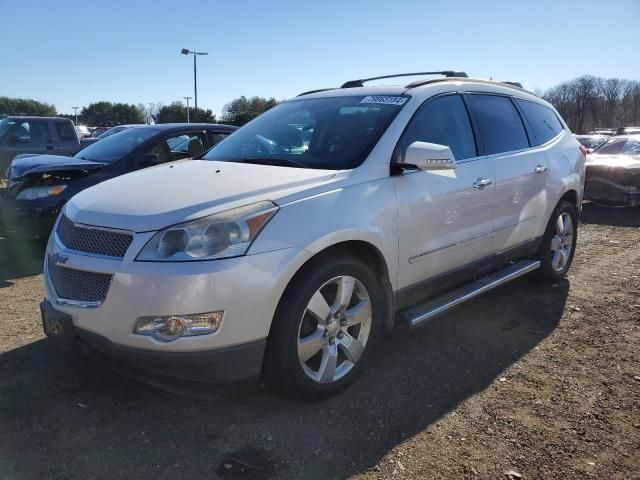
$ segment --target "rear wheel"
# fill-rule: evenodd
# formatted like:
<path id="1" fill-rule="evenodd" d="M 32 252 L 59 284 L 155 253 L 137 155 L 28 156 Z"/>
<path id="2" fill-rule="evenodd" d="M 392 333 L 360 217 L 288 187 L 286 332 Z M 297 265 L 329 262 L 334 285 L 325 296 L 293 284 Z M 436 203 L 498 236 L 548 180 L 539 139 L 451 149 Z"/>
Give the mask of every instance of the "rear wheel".
<path id="1" fill-rule="evenodd" d="M 569 269 L 573 259 L 577 238 L 577 213 L 575 207 L 570 203 L 564 200 L 561 200 L 552 214 L 541 244 L 539 257 L 541 262 L 540 275 L 543 279 L 551 281 L 557 281 L 564 277 Z"/>
<path id="2" fill-rule="evenodd" d="M 360 370 L 380 329 L 383 304 L 380 286 L 368 266 L 356 258 L 343 256 L 315 263 L 306 267 L 295 278 L 281 301 L 276 313 L 268 342 L 265 368 L 268 383 L 276 389 L 311 399 L 326 398 L 339 392 L 352 382 Z"/>

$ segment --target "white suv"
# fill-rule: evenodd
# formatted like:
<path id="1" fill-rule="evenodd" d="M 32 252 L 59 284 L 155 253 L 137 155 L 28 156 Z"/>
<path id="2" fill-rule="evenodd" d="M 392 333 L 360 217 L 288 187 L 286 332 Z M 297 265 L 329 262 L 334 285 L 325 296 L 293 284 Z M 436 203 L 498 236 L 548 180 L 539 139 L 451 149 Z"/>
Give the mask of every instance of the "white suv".
<path id="1" fill-rule="evenodd" d="M 399 87 L 363 87 L 364 80 L 350 81 L 341 88 L 305 93 L 272 109 L 234 133 L 198 160 L 168 163 L 110 180 L 77 194 L 64 208 L 49 240 L 45 262 L 46 300 L 41 306 L 46 334 L 79 343 L 138 367 L 167 376 L 216 382 L 262 377 L 272 386 L 307 398 L 322 398 L 340 391 L 353 380 L 371 352 L 374 343 L 400 319 L 415 326 L 480 293 L 535 269 L 545 279 L 557 280 L 567 273 L 574 253 L 585 172 L 585 155 L 552 105 L 520 88 L 504 83 L 470 79 L 462 72 L 438 72 L 444 76 Z"/>

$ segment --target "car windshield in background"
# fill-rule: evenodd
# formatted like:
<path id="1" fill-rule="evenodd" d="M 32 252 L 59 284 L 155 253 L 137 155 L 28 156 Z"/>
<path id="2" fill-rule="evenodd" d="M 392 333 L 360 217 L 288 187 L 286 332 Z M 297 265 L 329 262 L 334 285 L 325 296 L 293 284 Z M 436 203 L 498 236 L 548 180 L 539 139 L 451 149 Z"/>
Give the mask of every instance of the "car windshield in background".
<path id="1" fill-rule="evenodd" d="M 76 154 L 76 158 L 98 162 L 111 163 L 116 161 L 128 154 L 148 139 L 158 133 L 156 129 L 139 127 L 140 128 L 129 128 L 122 131 L 100 141 L 93 143 Z"/>
<path id="2" fill-rule="evenodd" d="M 242 128 L 208 152 L 202 159 L 209 160 L 255 163 L 319 169 L 351 169 L 361 164 L 375 145 L 382 134 L 408 100 L 408 96 L 350 96 L 327 98 L 293 100 L 276 106 Z"/>
<path id="3" fill-rule="evenodd" d="M 98 138 L 102 138 L 100 139 L 106 138 L 122 131 L 128 128 L 129 127 L 120 126 L 122 127 L 113 127 L 105 131 L 99 135 L 98 134 Z"/>
<path id="4" fill-rule="evenodd" d="M 640 155 L 640 138 L 636 139 L 617 139 L 613 138 L 596 150 L 594 153 L 605 155 Z"/>
<path id="5" fill-rule="evenodd" d="M 594 136 L 590 137 L 579 137 L 581 136 L 575 138 L 586 148 L 590 149 L 594 149 L 605 142 L 609 137 Z"/>

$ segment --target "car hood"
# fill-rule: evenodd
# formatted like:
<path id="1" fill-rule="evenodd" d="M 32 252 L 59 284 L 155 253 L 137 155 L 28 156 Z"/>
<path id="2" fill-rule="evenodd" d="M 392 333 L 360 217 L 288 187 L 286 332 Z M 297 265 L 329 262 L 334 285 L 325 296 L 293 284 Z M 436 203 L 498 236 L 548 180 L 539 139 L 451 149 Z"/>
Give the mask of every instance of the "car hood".
<path id="1" fill-rule="evenodd" d="M 23 154 L 15 157 L 10 165 L 9 172 L 10 179 L 27 176 L 33 174 L 40 174 L 49 172 L 79 170 L 89 171 L 101 168 L 106 164 L 97 162 L 87 161 L 72 157 L 53 155 Z"/>
<path id="2" fill-rule="evenodd" d="M 586 165 L 589 166 L 599 166 L 615 168 L 636 169 L 640 169 L 640 155 L 607 155 L 591 154 L 587 156 Z"/>
<path id="3" fill-rule="evenodd" d="M 72 198 L 66 206 L 66 213 L 73 222 L 139 232 L 159 230 L 172 225 L 229 209 L 269 199 L 277 204 L 283 200 L 290 201 L 295 194 L 329 183 L 336 174 L 334 170 L 322 170 L 199 160 L 189 160 L 171 163 L 149 168 L 109 180 L 81 192 Z"/>

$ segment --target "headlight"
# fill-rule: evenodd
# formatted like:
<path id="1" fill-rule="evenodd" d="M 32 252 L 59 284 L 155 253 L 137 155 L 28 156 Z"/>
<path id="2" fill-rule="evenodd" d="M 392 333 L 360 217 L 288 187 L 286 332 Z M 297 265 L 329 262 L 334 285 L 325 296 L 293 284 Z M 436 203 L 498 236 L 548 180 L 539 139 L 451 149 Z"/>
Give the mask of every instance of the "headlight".
<path id="1" fill-rule="evenodd" d="M 67 187 L 67 185 L 58 185 L 54 186 L 43 186 L 27 188 L 23 190 L 17 195 L 16 200 L 33 200 L 47 197 L 52 196 L 56 196 L 62 193 Z"/>
<path id="2" fill-rule="evenodd" d="M 192 221 L 170 227 L 155 234 L 142 250 L 136 259 L 140 261 L 184 261 L 209 260 L 234 257 L 244 255 L 259 232 L 269 220 L 277 212 L 277 206 L 271 202 L 265 201 L 243 207 L 233 209 Z"/>

